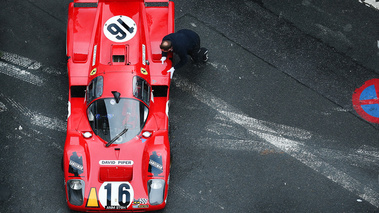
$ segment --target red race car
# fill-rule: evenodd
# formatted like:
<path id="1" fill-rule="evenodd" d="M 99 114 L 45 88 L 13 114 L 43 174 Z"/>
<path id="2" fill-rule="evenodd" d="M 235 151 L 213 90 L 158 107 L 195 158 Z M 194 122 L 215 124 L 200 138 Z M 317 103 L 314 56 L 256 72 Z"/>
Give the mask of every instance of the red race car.
<path id="1" fill-rule="evenodd" d="M 170 60 L 161 63 L 161 51 L 159 46 L 163 37 L 168 34 L 174 32 L 174 3 L 166 0 L 75 0 L 69 6 L 67 34 L 67 47 L 69 87 L 69 112 L 67 122 L 67 136 L 64 149 L 63 164 L 67 203 L 70 209 L 78 211 L 132 211 L 141 212 L 161 209 L 165 207 L 168 192 L 170 168 L 170 152 L 168 132 L 168 118 L 170 75 L 167 71 L 172 65 Z"/>

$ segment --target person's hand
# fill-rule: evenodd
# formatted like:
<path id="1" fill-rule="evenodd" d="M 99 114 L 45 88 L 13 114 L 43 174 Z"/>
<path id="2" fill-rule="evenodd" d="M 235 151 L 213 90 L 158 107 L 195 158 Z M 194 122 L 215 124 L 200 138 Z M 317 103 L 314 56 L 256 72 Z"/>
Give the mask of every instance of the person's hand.
<path id="1" fill-rule="evenodd" d="M 162 63 L 163 65 L 167 57 L 163 56 L 162 57 L 160 60 Z"/>
<path id="2" fill-rule="evenodd" d="M 175 69 L 173 66 L 172 68 L 171 68 L 166 72 L 170 73 L 170 79 L 172 79 Z"/>

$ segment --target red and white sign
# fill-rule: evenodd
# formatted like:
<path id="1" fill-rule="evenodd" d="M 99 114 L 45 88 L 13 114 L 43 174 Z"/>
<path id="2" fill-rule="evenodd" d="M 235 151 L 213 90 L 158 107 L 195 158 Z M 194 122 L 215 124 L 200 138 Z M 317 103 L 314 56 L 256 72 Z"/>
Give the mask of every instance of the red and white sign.
<path id="1" fill-rule="evenodd" d="M 363 118 L 368 121 L 374 123 L 379 123 L 379 79 L 372 79 L 365 82 L 364 85 L 357 89 L 355 91 L 352 98 L 353 105 L 358 114 Z"/>

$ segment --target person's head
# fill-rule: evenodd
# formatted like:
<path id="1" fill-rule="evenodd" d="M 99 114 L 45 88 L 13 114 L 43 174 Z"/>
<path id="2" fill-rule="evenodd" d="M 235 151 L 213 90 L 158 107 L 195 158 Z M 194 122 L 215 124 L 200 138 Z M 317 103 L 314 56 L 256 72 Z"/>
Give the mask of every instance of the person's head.
<path id="1" fill-rule="evenodd" d="M 167 52 L 172 50 L 172 45 L 171 41 L 165 40 L 161 43 L 160 47 L 163 52 Z"/>

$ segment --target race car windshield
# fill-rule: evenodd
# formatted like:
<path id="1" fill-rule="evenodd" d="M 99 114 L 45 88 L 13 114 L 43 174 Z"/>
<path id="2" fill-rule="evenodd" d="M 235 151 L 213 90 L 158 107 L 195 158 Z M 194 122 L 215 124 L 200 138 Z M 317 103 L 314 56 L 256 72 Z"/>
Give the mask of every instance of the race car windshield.
<path id="1" fill-rule="evenodd" d="M 92 129 L 94 133 L 105 141 L 109 143 L 112 139 L 117 138 L 117 140 L 111 142 L 114 144 L 119 144 L 127 142 L 140 133 L 144 126 L 148 115 L 148 109 L 144 103 L 138 100 L 134 99 L 121 98 L 118 104 L 114 98 L 97 99 L 88 107 L 87 112 L 88 119 Z M 122 134 L 119 134 L 126 129 L 128 130 Z"/>

